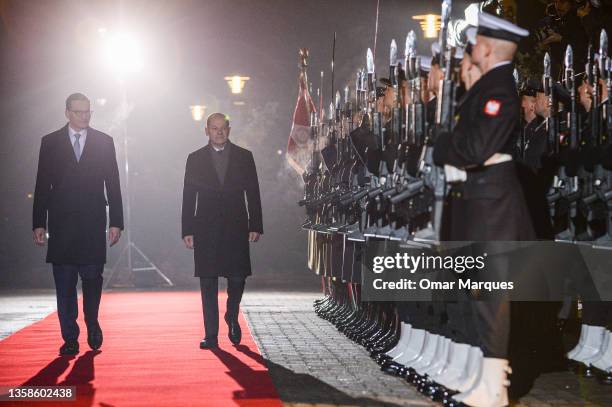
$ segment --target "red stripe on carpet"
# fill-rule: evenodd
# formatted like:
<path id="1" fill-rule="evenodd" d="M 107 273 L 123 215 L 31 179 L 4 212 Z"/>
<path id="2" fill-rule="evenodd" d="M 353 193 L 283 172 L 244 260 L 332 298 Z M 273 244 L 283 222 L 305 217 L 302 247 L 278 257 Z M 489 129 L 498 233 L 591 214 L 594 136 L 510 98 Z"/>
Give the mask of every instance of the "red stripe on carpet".
<path id="1" fill-rule="evenodd" d="M 241 346 L 233 347 L 227 337 L 227 327 L 223 319 L 226 295 L 219 294 L 220 323 L 219 337 L 220 347 L 219 351 L 199 350 L 199 342 L 204 335 L 200 294 L 196 292 L 171 292 L 167 293 L 103 293 L 100 314 L 100 321 L 104 334 L 104 344 L 99 352 L 90 351 L 86 341 L 86 331 L 81 312 L 79 317 L 81 353 L 75 357 L 58 357 L 58 350 L 62 342 L 56 313 L 19 331 L 0 342 L 0 386 L 33 385 L 77 385 L 77 402 L 50 403 L 14 403 L 18 405 L 124 406 L 282 406 L 260 353 L 241 313 L 240 322 L 243 333 Z"/>

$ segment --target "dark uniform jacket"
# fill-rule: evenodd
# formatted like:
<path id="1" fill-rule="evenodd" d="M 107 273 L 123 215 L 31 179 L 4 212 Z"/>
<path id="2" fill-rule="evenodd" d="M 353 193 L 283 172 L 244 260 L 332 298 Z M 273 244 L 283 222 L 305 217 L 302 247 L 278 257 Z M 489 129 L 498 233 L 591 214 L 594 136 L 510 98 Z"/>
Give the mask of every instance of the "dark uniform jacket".
<path id="1" fill-rule="evenodd" d="M 517 177 L 515 165 L 512 161 L 485 167 L 484 162 L 496 153 L 512 154 L 519 132 L 520 103 L 513 75 L 513 64 L 508 64 L 493 69 L 481 77 L 463 97 L 457 108 L 458 120 L 452 133 L 441 134 L 436 141 L 434 149 L 434 160 L 439 165 L 447 164 L 467 170 L 467 181 L 452 190 L 453 197 L 450 206 L 451 216 L 450 239 L 471 241 L 502 240 L 527 240 L 533 238 L 533 231 L 520 184 Z"/>
<path id="2" fill-rule="evenodd" d="M 182 236 L 194 235 L 194 243 L 195 277 L 244 277 L 251 274 L 248 234 L 252 232 L 263 233 L 261 204 L 258 180 L 254 160 L 251 152 L 234 144 L 229 144 L 229 162 L 223 185 L 220 182 L 212 162 L 211 154 L 215 153 L 214 149 L 208 145 L 190 154 L 187 159 L 185 175 L 182 208 Z"/>
<path id="3" fill-rule="evenodd" d="M 92 128 L 87 128 L 87 137 L 80 160 L 77 162 L 66 125 L 61 129 L 43 137 L 41 143 L 33 207 L 33 228 L 47 228 L 49 235 L 47 257 L 47 262 L 57 264 L 104 264 L 106 260 L 106 249 L 107 203 L 109 208 L 109 227 L 123 228 L 122 201 L 119 176 L 113 139 L 109 136 Z"/>
<path id="4" fill-rule="evenodd" d="M 538 239 L 553 240 L 554 236 L 547 199 L 547 195 L 551 187 L 555 171 L 555 167 L 547 155 L 548 146 L 546 124 L 543 118 L 539 116 L 523 127 L 525 145 L 525 150 L 515 157 L 519 176 L 535 231 Z"/>

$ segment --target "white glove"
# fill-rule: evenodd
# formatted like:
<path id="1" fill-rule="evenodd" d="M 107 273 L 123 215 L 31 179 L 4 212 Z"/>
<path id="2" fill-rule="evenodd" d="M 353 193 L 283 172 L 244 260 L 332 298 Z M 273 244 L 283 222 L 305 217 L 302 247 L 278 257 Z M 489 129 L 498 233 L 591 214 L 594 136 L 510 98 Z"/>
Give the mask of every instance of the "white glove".
<path id="1" fill-rule="evenodd" d="M 467 175 L 465 171 L 453 166 L 444 164 L 444 169 L 446 178 L 446 182 L 452 183 L 461 182 L 465 182 L 467 179 Z"/>

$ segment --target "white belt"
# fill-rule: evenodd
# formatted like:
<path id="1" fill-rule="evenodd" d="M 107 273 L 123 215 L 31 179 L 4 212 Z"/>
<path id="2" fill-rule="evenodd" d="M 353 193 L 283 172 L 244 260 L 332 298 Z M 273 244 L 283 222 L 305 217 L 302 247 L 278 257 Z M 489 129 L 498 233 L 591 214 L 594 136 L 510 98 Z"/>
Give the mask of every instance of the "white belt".
<path id="1" fill-rule="evenodd" d="M 508 154 L 498 153 L 496 153 L 488 159 L 484 164 L 484 166 L 489 166 L 498 164 L 509 161 L 512 161 L 512 156 Z"/>
<path id="2" fill-rule="evenodd" d="M 467 179 L 467 174 L 465 170 L 449 165 L 444 165 L 445 176 L 446 178 L 446 182 L 450 183 L 465 182 Z M 512 161 L 512 156 L 508 154 L 496 153 L 487 160 L 484 164 L 484 166 L 490 166 L 498 164 L 505 162 Z"/>

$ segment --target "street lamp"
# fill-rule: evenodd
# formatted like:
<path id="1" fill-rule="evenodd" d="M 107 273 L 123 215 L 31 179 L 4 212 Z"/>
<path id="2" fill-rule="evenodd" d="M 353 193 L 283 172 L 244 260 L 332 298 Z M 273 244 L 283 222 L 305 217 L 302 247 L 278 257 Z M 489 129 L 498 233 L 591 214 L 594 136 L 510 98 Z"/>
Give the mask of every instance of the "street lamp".
<path id="1" fill-rule="evenodd" d="M 125 166 L 125 194 L 126 206 L 125 227 L 126 243 L 104 286 L 109 284 L 122 258 L 127 255 L 129 279 L 134 272 L 147 272 L 154 271 L 170 286 L 174 285 L 132 240 L 131 231 L 131 204 L 127 121 L 129 111 L 126 80 L 129 75 L 141 72 L 144 67 L 142 45 L 136 37 L 126 32 L 119 32 L 111 33 L 105 28 L 100 28 L 98 32 L 102 40 L 103 56 L 107 63 L 118 76 L 122 100 L 123 112 L 121 121 L 124 144 Z M 144 267 L 133 267 L 133 254 L 139 255 L 143 261 Z"/>
<path id="2" fill-rule="evenodd" d="M 237 75 L 233 75 L 235 76 L 228 76 L 224 77 L 224 80 L 226 80 L 229 86 L 232 93 L 235 94 L 241 94 L 246 83 L 246 81 L 250 80 L 250 77 L 243 76 Z"/>
<path id="3" fill-rule="evenodd" d="M 205 115 L 206 107 L 205 105 L 193 105 L 189 107 L 191 108 L 190 109 L 193 120 L 198 122 L 203 120 Z"/>
<path id="4" fill-rule="evenodd" d="M 433 14 L 429 14 L 425 15 L 416 15 L 411 18 L 418 21 L 423 31 L 425 38 L 436 38 L 441 25 L 441 16 Z"/>
<path id="5" fill-rule="evenodd" d="M 141 72 L 144 67 L 143 46 L 141 41 L 133 34 L 126 32 L 117 32 L 111 33 L 105 28 L 100 28 L 98 32 L 103 42 L 102 47 L 103 52 L 102 56 L 111 69 L 119 75 L 122 80 L 126 74 L 133 74 Z"/>

